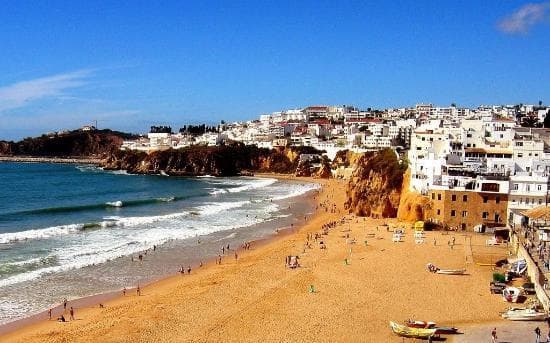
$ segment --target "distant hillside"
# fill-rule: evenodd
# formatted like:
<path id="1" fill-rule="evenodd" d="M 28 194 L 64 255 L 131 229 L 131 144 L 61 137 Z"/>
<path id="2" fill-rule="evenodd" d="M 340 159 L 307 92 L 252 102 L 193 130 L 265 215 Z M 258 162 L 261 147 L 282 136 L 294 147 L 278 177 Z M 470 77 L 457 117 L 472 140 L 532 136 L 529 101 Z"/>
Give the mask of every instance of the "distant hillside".
<path id="1" fill-rule="evenodd" d="M 124 139 L 134 139 L 138 137 L 131 134 L 109 130 L 85 131 L 77 130 L 56 135 L 43 135 L 39 137 L 29 138 L 16 142 L 0 141 L 0 156 L 26 156 L 49 157 L 104 157 L 118 149 Z"/>

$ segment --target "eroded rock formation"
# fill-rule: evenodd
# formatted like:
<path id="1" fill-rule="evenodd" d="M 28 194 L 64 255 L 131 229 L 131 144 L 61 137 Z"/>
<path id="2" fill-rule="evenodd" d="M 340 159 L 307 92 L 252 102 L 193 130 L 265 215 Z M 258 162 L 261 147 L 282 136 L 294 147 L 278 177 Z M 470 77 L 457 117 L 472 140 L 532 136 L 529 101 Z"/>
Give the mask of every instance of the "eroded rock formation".
<path id="1" fill-rule="evenodd" d="M 345 204 L 345 208 L 359 216 L 384 217 L 396 217 L 399 205 L 404 173 L 407 167 L 405 163 L 401 163 L 398 159 L 394 151 L 390 149 L 385 149 L 380 151 L 366 153 L 358 159 L 357 166 L 348 184 L 347 193 L 347 200 Z"/>

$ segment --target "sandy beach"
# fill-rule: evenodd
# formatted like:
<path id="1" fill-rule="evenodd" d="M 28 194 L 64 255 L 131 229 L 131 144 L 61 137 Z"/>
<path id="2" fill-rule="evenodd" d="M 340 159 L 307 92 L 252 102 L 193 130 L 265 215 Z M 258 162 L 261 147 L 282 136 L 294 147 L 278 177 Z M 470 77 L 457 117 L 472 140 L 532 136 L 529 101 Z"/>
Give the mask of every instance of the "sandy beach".
<path id="1" fill-rule="evenodd" d="M 261 245 L 253 243 L 251 250 L 232 252 L 223 257 L 221 265 L 211 262 L 187 275 L 176 275 L 142 288 L 140 297 L 133 289 L 123 296 L 106 301 L 101 309 L 97 304 L 75 309 L 76 320 L 62 323 L 46 319 L 1 336 L 0 341 L 15 342 L 88 342 L 101 340 L 107 342 L 228 342 L 258 341 L 275 342 L 401 342 L 401 338 L 392 334 L 387 323 L 391 320 L 401 322 L 409 318 L 434 321 L 442 325 L 464 327 L 473 323 L 490 323 L 499 320 L 499 312 L 507 307 L 500 297 L 489 293 L 488 286 L 492 272 L 490 267 L 477 266 L 474 262 L 493 262 L 507 255 L 506 247 L 484 247 L 485 236 L 428 232 L 424 244 L 416 244 L 409 227 L 402 243 L 392 243 L 392 233 L 379 226 L 388 223 L 390 228 L 404 226 L 394 220 L 359 218 L 344 213 L 343 206 L 345 199 L 345 182 L 337 180 L 317 180 L 323 186 L 316 200 L 319 204 L 315 216 L 305 219 L 302 228 Z M 467 268 L 467 275 L 457 276 L 427 273 L 425 267 L 429 261 L 442 268 Z M 322 233 L 322 225 L 334 221 L 340 222 L 316 240 L 309 239 L 310 247 L 305 246 L 309 234 Z M 301 267 L 294 269 L 285 268 L 285 257 L 298 254 Z M 448 244 L 453 236 L 457 242 L 452 249 Z M 321 249 L 321 240 L 327 249 Z"/>

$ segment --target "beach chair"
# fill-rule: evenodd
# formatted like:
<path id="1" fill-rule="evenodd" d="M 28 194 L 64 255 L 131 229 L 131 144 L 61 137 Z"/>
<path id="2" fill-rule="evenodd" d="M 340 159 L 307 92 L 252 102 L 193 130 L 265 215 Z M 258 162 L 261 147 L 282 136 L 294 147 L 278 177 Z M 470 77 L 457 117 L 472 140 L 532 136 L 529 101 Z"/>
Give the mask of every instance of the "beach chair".
<path id="1" fill-rule="evenodd" d="M 393 242 L 401 242 L 402 235 L 400 234 L 393 234 L 392 241 Z"/>

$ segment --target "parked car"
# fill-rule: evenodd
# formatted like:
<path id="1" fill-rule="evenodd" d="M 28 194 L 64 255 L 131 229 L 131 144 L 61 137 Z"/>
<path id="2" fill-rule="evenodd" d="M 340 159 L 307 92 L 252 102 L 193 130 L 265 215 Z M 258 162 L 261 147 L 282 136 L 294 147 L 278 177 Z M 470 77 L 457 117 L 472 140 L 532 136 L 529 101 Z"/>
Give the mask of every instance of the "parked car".
<path id="1" fill-rule="evenodd" d="M 492 294 L 502 294 L 502 291 L 508 286 L 504 283 L 500 282 L 490 282 L 490 290 Z"/>
<path id="2" fill-rule="evenodd" d="M 526 294 L 534 294 L 536 293 L 534 283 L 528 282 L 526 283 L 524 283 L 521 288 L 523 289 Z"/>

